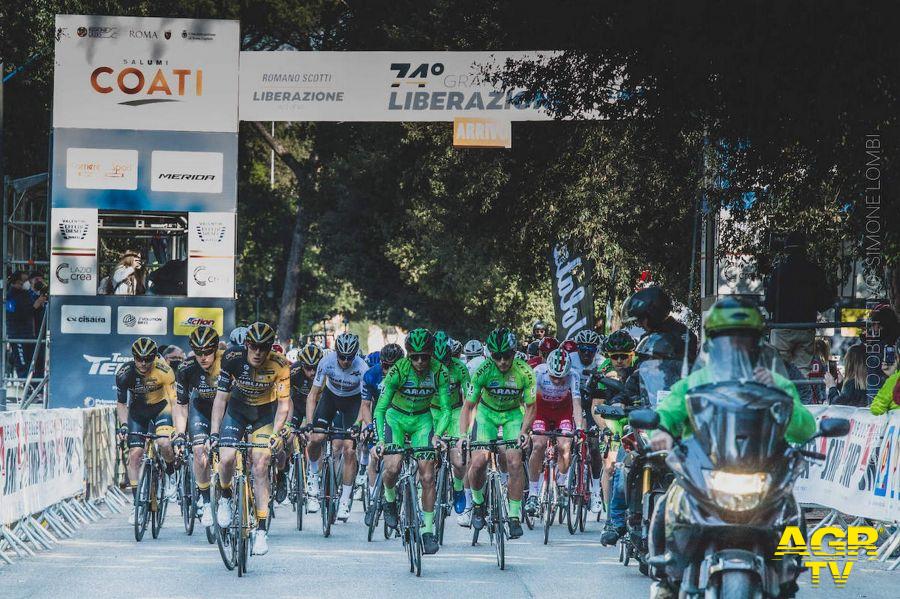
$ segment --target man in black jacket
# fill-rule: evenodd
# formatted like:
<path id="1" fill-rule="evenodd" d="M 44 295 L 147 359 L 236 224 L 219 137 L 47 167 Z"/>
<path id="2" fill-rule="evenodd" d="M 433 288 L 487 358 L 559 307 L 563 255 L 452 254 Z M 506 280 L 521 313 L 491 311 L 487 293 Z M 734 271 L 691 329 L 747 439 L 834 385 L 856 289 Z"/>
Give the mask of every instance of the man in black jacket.
<path id="1" fill-rule="evenodd" d="M 7 315 L 7 334 L 10 339 L 34 339 L 35 335 L 34 323 L 35 311 L 43 309 L 47 300 L 45 295 L 36 296 L 31 291 L 28 273 L 20 270 L 13 273 L 8 280 L 9 285 L 6 297 L 5 308 Z M 13 361 L 17 377 L 26 378 L 34 349 L 34 343 L 25 343 L 15 342 L 10 344 L 13 356 Z"/>
<path id="2" fill-rule="evenodd" d="M 820 267 L 809 260 L 805 253 L 806 243 L 805 237 L 800 231 L 789 234 L 785 242 L 785 255 L 775 266 L 766 280 L 764 305 L 773 323 L 816 323 L 818 313 L 827 309 L 834 298 L 834 289 L 829 289 L 824 272 Z M 770 341 L 785 362 L 792 363 L 800 370 L 804 377 L 808 375 L 814 352 L 815 329 L 780 329 L 771 330 Z"/>

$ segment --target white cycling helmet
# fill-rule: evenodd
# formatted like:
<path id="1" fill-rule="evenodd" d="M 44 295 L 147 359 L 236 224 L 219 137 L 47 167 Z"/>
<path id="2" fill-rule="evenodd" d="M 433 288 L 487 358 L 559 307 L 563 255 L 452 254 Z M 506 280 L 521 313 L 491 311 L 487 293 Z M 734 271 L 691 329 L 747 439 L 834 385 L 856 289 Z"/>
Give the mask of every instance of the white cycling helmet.
<path id="1" fill-rule="evenodd" d="M 601 336 L 596 332 L 590 329 L 583 329 L 575 335 L 573 340 L 578 344 L 593 345 L 599 347 L 602 342 Z"/>
<path id="2" fill-rule="evenodd" d="M 301 348 L 295 348 L 288 350 L 286 354 L 285 354 L 290 363 L 295 363 L 298 359 Z"/>
<path id="3" fill-rule="evenodd" d="M 472 339 L 465 343 L 463 350 L 463 354 L 469 359 L 483 355 L 484 347 L 481 341 L 476 339 Z"/>
<path id="4" fill-rule="evenodd" d="M 351 359 L 356 356 L 359 349 L 359 337 L 353 333 L 345 332 L 337 336 L 335 344 L 335 349 L 339 357 L 348 357 Z"/>
<path id="5" fill-rule="evenodd" d="M 566 376 L 571 371 L 571 362 L 568 354 L 560 349 L 555 349 L 548 354 L 546 361 L 548 373 L 552 376 L 561 378 Z"/>
<path id="6" fill-rule="evenodd" d="M 249 329 L 246 327 L 240 326 L 242 327 L 237 327 L 231 331 L 229 338 L 230 344 L 242 346 L 244 343 L 248 333 Z"/>

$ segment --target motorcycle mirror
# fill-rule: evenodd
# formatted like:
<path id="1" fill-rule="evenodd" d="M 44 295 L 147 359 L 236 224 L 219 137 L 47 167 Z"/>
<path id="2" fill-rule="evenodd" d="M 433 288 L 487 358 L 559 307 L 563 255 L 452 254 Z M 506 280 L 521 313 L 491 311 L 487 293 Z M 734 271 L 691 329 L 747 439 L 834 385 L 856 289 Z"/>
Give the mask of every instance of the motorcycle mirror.
<path id="1" fill-rule="evenodd" d="M 629 422 L 633 428 L 649 430 L 658 428 L 660 421 L 658 413 L 653 410 L 646 409 L 632 411 L 629 417 Z"/>
<path id="2" fill-rule="evenodd" d="M 850 429 L 850 420 L 843 418 L 824 418 L 820 421 L 818 437 L 839 437 L 847 435 Z"/>
<path id="3" fill-rule="evenodd" d="M 599 378 L 599 382 L 609 389 L 617 393 L 621 393 L 625 391 L 625 386 L 621 381 L 608 377 L 604 376 Z"/>
<path id="4" fill-rule="evenodd" d="M 625 411 L 620 407 L 615 407 L 602 404 L 595 407 L 594 413 L 608 420 L 618 420 L 625 417 Z"/>

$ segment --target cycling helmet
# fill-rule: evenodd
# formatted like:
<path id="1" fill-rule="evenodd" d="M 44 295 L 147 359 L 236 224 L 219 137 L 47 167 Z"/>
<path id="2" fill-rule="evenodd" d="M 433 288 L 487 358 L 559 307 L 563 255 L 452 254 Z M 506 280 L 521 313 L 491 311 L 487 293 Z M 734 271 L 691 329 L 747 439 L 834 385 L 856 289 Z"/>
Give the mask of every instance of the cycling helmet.
<path id="1" fill-rule="evenodd" d="M 750 334 L 757 336 L 762 334 L 765 324 L 762 314 L 756 306 L 749 301 L 734 297 L 726 297 L 715 302 L 707 313 L 704 319 L 704 329 L 707 337 L 712 338 L 727 335 Z"/>
<path id="2" fill-rule="evenodd" d="M 655 359 L 668 360 L 673 359 L 677 360 L 683 358 L 683 349 L 684 345 L 683 340 L 680 336 L 669 333 L 663 333 L 655 332 L 647 335 L 638 343 L 635 352 L 637 356 L 644 360 Z"/>
<path id="3" fill-rule="evenodd" d="M 407 336 L 405 342 L 405 347 L 408 354 L 417 353 L 433 353 L 435 348 L 435 339 L 433 334 L 428 330 L 424 328 L 417 328 L 410 331 Z"/>
<path id="4" fill-rule="evenodd" d="M 559 341 L 554 337 L 546 337 L 540 341 L 538 350 L 539 354 L 544 357 L 552 351 L 560 347 Z"/>
<path id="5" fill-rule="evenodd" d="M 282 345 L 278 343 L 274 343 L 272 346 L 272 351 L 283 354 L 284 353 L 284 349 Z"/>
<path id="6" fill-rule="evenodd" d="M 295 347 L 285 352 L 285 356 L 291 364 L 296 363 L 298 359 L 300 351 L 300 348 Z"/>
<path id="7" fill-rule="evenodd" d="M 218 350 L 219 340 L 219 336 L 216 330 L 211 327 L 205 325 L 201 325 L 194 329 L 189 336 L 188 342 L 191 348 L 196 352 L 204 352 L 212 350 Z"/>
<path id="8" fill-rule="evenodd" d="M 532 334 L 535 334 L 535 331 L 541 329 L 539 330 L 543 330 L 546 332 L 547 328 L 544 322 L 538 319 L 533 323 L 532 328 Z"/>
<path id="9" fill-rule="evenodd" d="M 568 339 L 561 344 L 561 348 L 568 353 L 572 353 L 577 352 L 577 344 L 574 340 Z"/>
<path id="10" fill-rule="evenodd" d="M 324 356 L 323 350 L 317 345 L 313 343 L 309 343 L 299 351 L 298 359 L 302 366 L 314 367 L 318 365 L 318 364 Z"/>
<path id="11" fill-rule="evenodd" d="M 404 357 L 404 353 L 402 347 L 395 343 L 384 345 L 380 352 L 380 360 L 382 364 L 394 364 L 400 359 Z"/>
<path id="12" fill-rule="evenodd" d="M 270 325 L 263 322 L 255 322 L 249 326 L 245 340 L 246 343 L 252 343 L 258 345 L 273 345 L 275 341 L 275 332 Z"/>
<path id="13" fill-rule="evenodd" d="M 475 357 L 482 356 L 484 351 L 484 346 L 481 341 L 476 339 L 472 339 L 467 341 L 463 349 L 463 352 L 466 357 L 470 359 Z"/>
<path id="14" fill-rule="evenodd" d="M 354 358 L 359 350 L 359 337 L 355 334 L 349 332 L 345 332 L 337 335 L 335 342 L 335 350 L 337 353 L 339 358 L 348 359 Z"/>
<path id="15" fill-rule="evenodd" d="M 583 329 L 577 333 L 573 339 L 576 345 L 592 345 L 596 347 L 600 346 L 602 340 L 599 334 L 591 329 Z"/>
<path id="16" fill-rule="evenodd" d="M 635 340 L 626 330 L 620 329 L 610 334 L 603 343 L 603 353 L 607 355 L 615 353 L 626 353 L 634 351 L 636 346 Z"/>
<path id="17" fill-rule="evenodd" d="M 462 346 L 461 342 L 455 339 L 451 338 L 449 341 L 450 352 L 452 357 L 456 357 L 457 358 L 461 355 L 462 351 Z"/>
<path id="18" fill-rule="evenodd" d="M 439 330 L 434 333 L 434 357 L 439 361 L 443 363 L 449 362 L 450 355 L 449 338 L 445 331 Z"/>
<path id="19" fill-rule="evenodd" d="M 516 339 L 514 334 L 508 329 L 504 327 L 500 327 L 493 330 L 488 336 L 486 342 L 486 346 L 490 354 L 506 352 L 510 350 L 514 350 L 516 346 Z"/>
<path id="20" fill-rule="evenodd" d="M 557 377 L 563 377 L 570 373 L 571 365 L 571 361 L 568 355 L 563 351 L 559 349 L 554 349 L 549 354 L 546 361 L 548 373 L 552 376 Z"/>
<path id="21" fill-rule="evenodd" d="M 539 351 L 540 343 L 537 339 L 528 344 L 526 351 L 527 355 L 531 357 L 539 355 Z"/>
<path id="22" fill-rule="evenodd" d="M 660 287 L 655 285 L 640 290 L 631 295 L 626 301 L 623 307 L 623 323 L 635 323 L 641 319 L 645 319 L 652 325 L 657 325 L 663 322 L 672 310 L 672 300 L 666 291 Z"/>
<path id="23" fill-rule="evenodd" d="M 241 326 L 242 327 L 237 327 L 231 331 L 229 338 L 229 342 L 234 345 L 243 345 L 246 338 L 248 332 L 248 328 Z"/>
<path id="24" fill-rule="evenodd" d="M 372 368 L 380 364 L 380 352 L 374 351 L 368 354 L 365 359 L 366 362 L 369 367 Z"/>
<path id="25" fill-rule="evenodd" d="M 131 347 L 132 355 L 136 358 L 144 358 L 155 357 L 158 353 L 158 347 L 155 341 L 148 337 L 140 337 L 134 341 Z"/>

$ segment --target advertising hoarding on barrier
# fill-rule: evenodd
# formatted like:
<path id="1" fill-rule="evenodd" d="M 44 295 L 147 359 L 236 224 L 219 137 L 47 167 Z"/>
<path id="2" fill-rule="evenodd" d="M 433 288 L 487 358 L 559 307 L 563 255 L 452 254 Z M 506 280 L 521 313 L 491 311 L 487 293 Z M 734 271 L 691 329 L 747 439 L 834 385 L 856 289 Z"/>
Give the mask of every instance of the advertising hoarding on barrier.
<path id="1" fill-rule="evenodd" d="M 452 121 L 457 117 L 490 117 L 508 121 L 553 120 L 542 108 L 548 99 L 540 94 L 532 103 L 519 102 L 517 90 L 506 91 L 482 81 L 481 67 L 503 66 L 508 59 L 535 58 L 552 55 L 548 50 L 525 52 L 240 52 L 240 119 L 255 121 Z"/>
<path id="2" fill-rule="evenodd" d="M 195 212 L 188 215 L 188 244 L 189 252 L 187 273 L 188 295 L 192 297 L 234 297 L 234 275 L 235 217 L 234 213 L 218 212 Z"/>
<path id="3" fill-rule="evenodd" d="M 205 211 L 235 211 L 237 192 L 236 174 L 237 164 L 237 135 L 229 133 L 203 133 L 82 129 L 57 129 L 54 133 L 52 207 L 89 207 L 104 210 Z M 137 187 L 116 186 L 99 177 L 80 177 L 78 168 L 90 173 L 118 167 L 127 163 Z M 69 161 L 73 148 L 79 160 Z M 79 181 L 77 188 L 67 184 L 73 180 Z"/>
<path id="4" fill-rule="evenodd" d="M 594 313 L 591 283 L 591 265 L 589 261 L 571 252 L 567 244 L 557 244 L 550 252 L 551 281 L 557 329 L 555 336 L 561 340 L 570 339 L 580 330 L 594 328 Z"/>
<path id="5" fill-rule="evenodd" d="M 96 295 L 97 282 L 98 210 L 89 208 L 64 208 L 51 210 L 51 272 L 53 276 L 51 282 L 54 295 Z"/>
<path id="6" fill-rule="evenodd" d="M 891 522 L 900 520 L 900 412 L 894 411 L 886 415 L 874 416 L 866 409 L 843 406 L 809 406 L 819 420 L 825 417 L 848 418 L 851 423 L 850 433 L 845 437 L 815 440 L 812 444 L 813 449 L 826 455 L 826 461 L 808 461 L 808 469 L 795 485 L 794 494 L 801 503 L 815 504 L 838 510 L 847 514 Z"/>
<path id="7" fill-rule="evenodd" d="M 50 332 L 53 342 L 50 384 L 50 407 L 78 407 L 116 401 L 114 373 L 122 363 L 131 360 L 130 346 L 137 336 L 150 335 L 159 345 L 174 344 L 188 351 L 186 336 L 199 324 L 211 324 L 222 334 L 227 334 L 235 325 L 234 299 L 149 296 L 84 296 L 67 300 L 54 301 L 49 304 Z M 86 329 L 97 330 L 91 334 L 80 334 Z M 74 323 L 68 320 L 67 315 L 76 317 Z M 105 322 L 96 322 L 99 317 Z"/>
<path id="8" fill-rule="evenodd" d="M 237 132 L 237 112 L 239 25 L 238 21 L 70 15 L 57 15 L 56 20 L 56 43 L 53 124 L 55 128 L 75 127 L 109 129 Z"/>
<path id="9" fill-rule="evenodd" d="M 63 499 L 82 493 L 84 477 L 83 434 L 83 418 L 80 410 L 32 410 L 0 412 L 0 502 L 0 525 L 8 525 L 22 518 L 40 511 Z"/>

